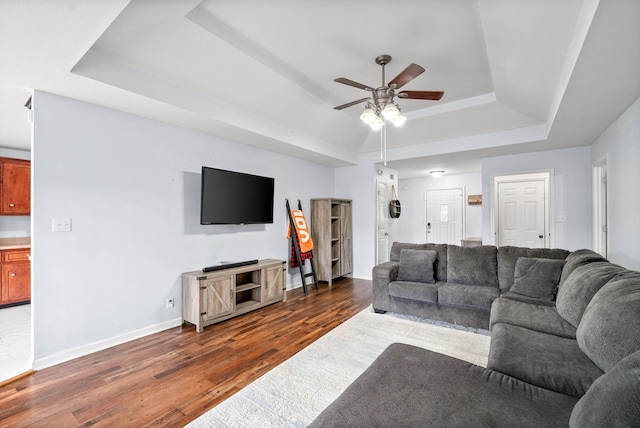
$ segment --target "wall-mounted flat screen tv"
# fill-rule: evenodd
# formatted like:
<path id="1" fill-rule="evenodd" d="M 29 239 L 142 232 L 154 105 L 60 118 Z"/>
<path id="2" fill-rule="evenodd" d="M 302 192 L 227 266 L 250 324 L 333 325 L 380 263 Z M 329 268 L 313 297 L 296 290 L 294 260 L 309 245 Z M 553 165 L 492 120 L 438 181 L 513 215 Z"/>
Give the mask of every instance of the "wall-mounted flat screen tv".
<path id="1" fill-rule="evenodd" d="M 274 178 L 265 177 L 202 166 L 201 193 L 201 224 L 205 225 L 214 224 L 260 224 L 273 223 L 274 191 Z"/>

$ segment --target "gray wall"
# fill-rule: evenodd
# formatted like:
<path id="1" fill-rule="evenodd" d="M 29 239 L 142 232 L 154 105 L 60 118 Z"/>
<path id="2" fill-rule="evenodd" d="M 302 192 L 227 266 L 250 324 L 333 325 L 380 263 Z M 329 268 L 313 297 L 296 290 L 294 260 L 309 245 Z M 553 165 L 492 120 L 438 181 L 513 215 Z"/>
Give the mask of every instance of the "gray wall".
<path id="1" fill-rule="evenodd" d="M 552 188 L 552 221 L 551 232 L 554 236 L 554 247 L 572 250 L 591 247 L 592 190 L 591 179 L 591 146 L 582 147 L 495 157 L 482 159 L 482 192 L 483 196 L 482 213 L 482 229 L 483 243 L 495 243 L 492 228 L 492 212 L 493 206 L 492 197 L 493 177 L 503 175 L 520 174 L 553 169 Z M 566 216 L 566 222 L 556 222 L 558 216 Z"/>
<path id="2" fill-rule="evenodd" d="M 637 195 L 640 182 L 640 98 L 592 144 L 592 159 L 595 163 L 606 157 L 608 174 L 608 240 L 609 244 L 608 253 L 608 260 L 634 270 L 640 270 L 640 199 Z"/>
<path id="3" fill-rule="evenodd" d="M 308 211 L 310 197 L 331 196 L 334 190 L 334 169 L 104 108 L 37 91 L 34 97 L 33 190 L 33 272 L 35 368 L 43 367 L 179 324 L 181 313 L 181 273 L 202 268 L 224 260 L 234 261 L 267 258 L 288 259 L 285 198 L 303 200 L 303 208 Z M 203 226 L 199 225 L 200 170 L 203 165 L 273 177 L 276 185 L 274 223 L 266 225 L 226 226 Z M 52 218 L 72 218 L 72 233 L 52 232 Z M 165 309 L 166 297 L 175 297 L 177 303 L 173 309 Z M 288 280 L 299 279 L 296 270 Z"/>

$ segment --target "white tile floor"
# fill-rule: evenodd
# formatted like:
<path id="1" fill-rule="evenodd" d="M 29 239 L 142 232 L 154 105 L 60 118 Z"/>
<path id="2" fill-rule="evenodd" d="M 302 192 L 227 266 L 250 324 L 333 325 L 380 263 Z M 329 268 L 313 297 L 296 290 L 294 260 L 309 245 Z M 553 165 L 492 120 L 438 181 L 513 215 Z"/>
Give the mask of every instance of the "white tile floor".
<path id="1" fill-rule="evenodd" d="M 30 369 L 31 341 L 31 305 L 23 305 L 8 308 L 0 309 L 0 381 L 9 379 L 25 371 Z"/>

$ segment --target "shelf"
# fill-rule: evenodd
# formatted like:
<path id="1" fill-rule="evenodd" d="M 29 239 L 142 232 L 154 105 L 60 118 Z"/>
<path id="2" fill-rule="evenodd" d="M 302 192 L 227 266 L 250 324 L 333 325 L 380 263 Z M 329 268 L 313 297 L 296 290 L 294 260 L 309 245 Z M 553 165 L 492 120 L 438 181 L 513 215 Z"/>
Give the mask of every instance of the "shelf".
<path id="1" fill-rule="evenodd" d="M 236 286 L 236 293 L 241 292 L 252 289 L 261 287 L 261 284 L 257 283 L 249 283 L 238 286 Z"/>
<path id="2" fill-rule="evenodd" d="M 255 306 L 260 304 L 260 302 L 259 301 L 251 300 L 247 300 L 236 304 L 236 312 L 239 312 L 249 308 L 255 307 Z"/>

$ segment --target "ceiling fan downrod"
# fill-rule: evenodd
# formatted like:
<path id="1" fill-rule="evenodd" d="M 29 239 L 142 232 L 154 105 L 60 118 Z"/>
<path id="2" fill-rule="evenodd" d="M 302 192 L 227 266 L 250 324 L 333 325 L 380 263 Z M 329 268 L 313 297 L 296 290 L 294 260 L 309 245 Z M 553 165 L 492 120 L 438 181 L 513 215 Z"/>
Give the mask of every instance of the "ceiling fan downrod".
<path id="1" fill-rule="evenodd" d="M 386 82 L 385 75 L 385 66 L 390 62 L 392 58 L 390 55 L 384 54 L 377 57 L 376 56 L 375 62 L 382 67 L 382 80 L 381 87 L 386 87 L 385 80 Z"/>

